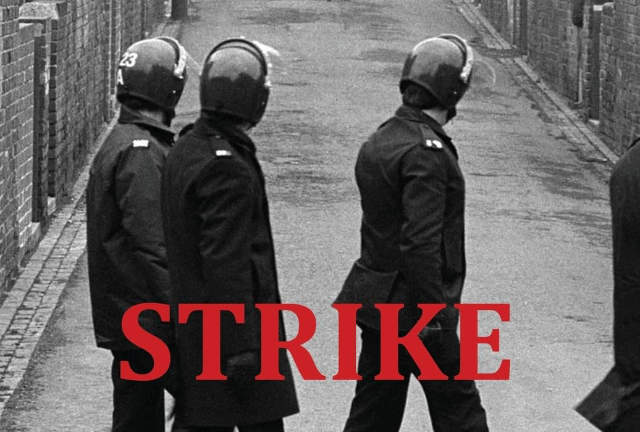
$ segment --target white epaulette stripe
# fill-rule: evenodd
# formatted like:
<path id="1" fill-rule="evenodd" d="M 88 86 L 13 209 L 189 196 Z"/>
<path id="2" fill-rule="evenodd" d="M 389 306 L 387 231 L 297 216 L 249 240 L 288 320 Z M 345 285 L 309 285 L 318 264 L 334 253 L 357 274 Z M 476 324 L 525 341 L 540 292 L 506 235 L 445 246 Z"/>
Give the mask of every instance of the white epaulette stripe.
<path id="1" fill-rule="evenodd" d="M 436 140 L 432 140 L 428 139 L 430 140 L 426 140 L 425 145 L 427 148 L 442 149 L 443 149 L 443 145 L 440 141 Z"/>

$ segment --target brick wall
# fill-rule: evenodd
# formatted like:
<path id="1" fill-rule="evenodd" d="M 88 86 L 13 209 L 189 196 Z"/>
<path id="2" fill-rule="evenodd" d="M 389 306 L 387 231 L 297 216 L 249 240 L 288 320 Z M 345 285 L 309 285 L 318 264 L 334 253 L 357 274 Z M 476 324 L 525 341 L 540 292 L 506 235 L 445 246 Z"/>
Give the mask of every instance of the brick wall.
<path id="1" fill-rule="evenodd" d="M 586 63 L 585 49 L 589 45 L 587 39 L 588 29 L 576 27 L 571 21 L 571 8 L 572 2 L 568 0 L 532 0 L 529 7 L 528 40 L 528 60 L 546 82 L 558 92 L 573 101 L 581 101 L 580 84 L 579 79 L 584 72 Z"/>
<path id="2" fill-rule="evenodd" d="M 24 249 L 29 237 L 32 219 L 33 165 L 33 156 L 34 126 L 33 121 L 34 99 L 34 38 L 39 31 L 38 26 L 33 24 L 20 24 L 13 52 L 13 61 L 15 68 L 7 86 L 3 86 L 3 92 L 7 91 L 10 96 L 5 109 L 6 121 L 9 125 L 10 144 L 13 148 L 14 179 L 13 190 L 15 195 L 16 213 L 16 226 L 19 248 Z"/>
<path id="3" fill-rule="evenodd" d="M 99 132 L 108 114 L 105 109 L 110 94 L 106 88 L 102 71 L 106 66 L 103 53 L 108 47 L 107 15 L 102 3 L 89 0 L 58 2 L 57 19 L 53 19 L 53 43 L 52 50 L 54 57 L 53 66 L 57 69 L 52 77 L 52 91 L 51 96 L 53 103 L 51 110 L 52 128 L 50 132 L 52 143 L 49 154 L 50 161 L 49 194 L 55 197 L 64 196 L 78 167 L 83 163 L 87 150 L 87 146 L 91 144 Z"/>
<path id="4" fill-rule="evenodd" d="M 584 119 L 591 118 L 599 121 L 599 131 L 604 141 L 618 154 L 622 153 L 634 138 L 640 137 L 640 0 L 622 0 L 601 5 L 600 0 L 585 0 L 582 11 L 583 27 L 576 26 L 571 18 L 575 0 L 482 0 L 481 9 L 487 18 L 508 41 L 521 48 L 528 61 L 550 87 L 563 96 L 583 115 Z"/>
<path id="5" fill-rule="evenodd" d="M 613 149 L 619 153 L 623 152 L 634 138 L 640 137 L 640 19 L 640 0 L 625 0 L 620 2 L 610 3 L 603 8 L 601 42 L 604 58 L 601 64 L 602 90 L 602 107 L 600 129 L 605 140 Z"/>
<path id="6" fill-rule="evenodd" d="M 39 0 L 35 1 L 13 0 L 0 0 L 0 56 L 0 288 L 4 287 L 15 273 L 20 261 L 33 247 L 39 233 L 46 229 L 49 200 L 63 200 L 80 167 L 84 165 L 89 148 L 114 113 L 115 107 L 115 66 L 124 48 L 149 34 L 155 24 L 164 19 L 165 0 Z"/>
<path id="7" fill-rule="evenodd" d="M 508 41 L 512 42 L 511 30 L 509 21 L 510 19 L 510 12 L 509 8 L 510 4 L 505 0 L 482 0 L 480 3 L 480 7 L 482 12 L 489 20 L 498 32 Z"/>
<path id="8" fill-rule="evenodd" d="M 2 30 L 2 62 L 0 66 L 1 95 L 0 100 L 0 192 L 0 281 L 4 280 L 11 271 L 21 260 L 32 230 L 33 184 L 33 152 L 34 130 L 33 116 L 34 108 L 34 58 L 36 37 L 40 36 L 41 26 L 33 24 L 20 24 L 18 19 L 19 9 L 19 2 L 3 1 L 0 13 L 3 19 Z"/>
<path id="9" fill-rule="evenodd" d="M 552 88 L 575 102 L 581 100 L 579 77 L 584 78 L 584 68 L 586 64 L 589 43 L 586 39 L 588 34 L 588 28 L 579 29 L 571 23 L 572 0 L 481 0 L 481 11 L 506 40 L 521 48 L 531 64 Z"/>

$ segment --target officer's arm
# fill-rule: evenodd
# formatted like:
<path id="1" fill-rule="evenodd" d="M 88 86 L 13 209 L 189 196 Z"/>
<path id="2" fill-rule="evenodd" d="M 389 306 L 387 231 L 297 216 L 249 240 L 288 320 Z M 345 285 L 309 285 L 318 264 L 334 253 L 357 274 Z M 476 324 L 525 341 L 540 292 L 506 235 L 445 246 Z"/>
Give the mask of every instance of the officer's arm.
<path id="1" fill-rule="evenodd" d="M 122 224 L 132 244 L 137 260 L 140 264 L 140 269 L 155 294 L 155 300 L 164 303 L 168 303 L 169 280 L 167 266 L 166 249 L 162 225 L 161 210 L 161 177 L 164 158 L 161 154 L 150 147 L 136 147 L 130 146 L 122 153 L 116 169 L 115 180 L 115 189 L 118 206 L 122 213 Z"/>
<path id="2" fill-rule="evenodd" d="M 231 355 L 246 351 L 259 349 L 259 338 L 257 313 L 254 307 L 250 228 L 253 211 L 252 188 L 251 179 L 245 167 L 232 158 L 220 158 L 213 161 L 206 167 L 196 184 L 196 193 L 198 201 L 198 214 L 201 221 L 199 247 L 202 260 L 202 270 L 207 286 L 209 298 L 205 297 L 204 301 L 220 303 L 245 304 L 245 325 L 234 325 L 229 315 L 224 312 L 222 322 L 222 345 L 224 354 Z"/>
<path id="3" fill-rule="evenodd" d="M 402 161 L 401 174 L 403 179 L 402 198 L 403 219 L 400 248 L 401 252 L 401 271 L 407 283 L 411 293 L 417 303 L 444 303 L 442 288 L 442 259 L 441 252 L 446 186 L 446 174 L 442 158 L 443 154 L 441 150 L 431 150 L 424 147 L 416 146 L 405 155 Z"/>
<path id="4" fill-rule="evenodd" d="M 613 244 L 614 298 L 614 347 L 616 368 L 621 376 L 624 384 L 629 384 L 640 380 L 640 353 L 637 342 L 640 325 L 640 313 L 638 307 L 640 296 L 640 269 L 638 265 L 640 249 L 640 180 L 638 166 L 640 162 L 640 152 L 637 156 L 630 152 L 614 169 L 610 181 L 610 199 L 612 218 Z M 640 151 L 640 149 L 632 148 L 629 152 Z"/>
<path id="5" fill-rule="evenodd" d="M 610 197 L 613 221 L 617 228 L 634 237 L 640 237 L 640 205 L 638 205 L 640 194 L 640 175 L 634 165 L 640 164 L 640 155 L 629 154 L 623 165 L 618 165 L 613 172 L 610 181 Z M 631 149 L 630 151 L 638 151 L 638 149 Z M 632 160 L 631 156 L 636 156 Z"/>

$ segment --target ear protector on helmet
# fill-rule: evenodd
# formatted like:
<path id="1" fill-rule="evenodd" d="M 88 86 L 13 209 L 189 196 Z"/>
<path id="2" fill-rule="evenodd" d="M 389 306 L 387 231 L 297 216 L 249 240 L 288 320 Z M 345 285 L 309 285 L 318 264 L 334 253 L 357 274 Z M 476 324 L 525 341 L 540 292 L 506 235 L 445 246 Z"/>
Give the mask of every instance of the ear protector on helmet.
<path id="1" fill-rule="evenodd" d="M 437 36 L 440 38 L 452 41 L 458 46 L 463 54 L 464 58 L 464 63 L 460 74 L 460 78 L 464 83 L 468 85 L 470 81 L 471 77 L 472 70 L 474 62 L 474 56 L 473 49 L 467 44 L 466 40 L 454 34 L 444 34 Z"/>
<path id="2" fill-rule="evenodd" d="M 176 64 L 174 71 L 175 76 L 180 79 L 184 79 L 187 65 L 187 60 L 188 56 L 185 48 L 175 39 L 171 37 L 165 36 L 161 36 L 156 39 L 162 40 L 172 45 L 176 52 L 177 53 Z"/>

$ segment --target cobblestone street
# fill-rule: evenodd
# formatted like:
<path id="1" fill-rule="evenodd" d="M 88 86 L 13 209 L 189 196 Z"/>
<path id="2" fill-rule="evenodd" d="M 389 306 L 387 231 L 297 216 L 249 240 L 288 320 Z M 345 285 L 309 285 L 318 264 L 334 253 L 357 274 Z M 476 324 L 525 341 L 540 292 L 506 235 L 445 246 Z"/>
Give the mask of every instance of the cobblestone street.
<path id="1" fill-rule="evenodd" d="M 201 0 L 192 4 L 191 16 L 178 35 L 193 57 L 199 61 L 222 38 L 243 35 L 279 49 L 282 59 L 274 64 L 272 97 L 266 115 L 254 134 L 267 182 L 283 302 L 303 304 L 315 311 L 319 330 L 308 346 L 320 370 L 329 377 L 337 370 L 337 318 L 331 304 L 359 250 L 360 207 L 352 170 L 360 143 L 395 111 L 400 102 L 397 83 L 406 54 L 417 41 L 442 33 L 457 33 L 470 40 L 478 55 L 473 86 L 459 108 L 459 115 L 447 128 L 458 148 L 467 183 L 467 249 L 468 275 L 463 298 L 466 303 L 511 303 L 511 323 L 502 323 L 492 314 L 481 315 L 481 335 L 500 327 L 501 351 L 495 355 L 485 346 L 480 349 L 481 371 L 493 371 L 504 357 L 512 360 L 512 374 L 510 382 L 480 382 L 479 386 L 492 432 L 556 432 L 596 430 L 571 410 L 612 367 L 611 253 L 609 212 L 606 180 L 610 167 L 603 155 L 586 141 L 585 136 L 518 66 L 513 52 L 500 46 L 487 32 L 469 24 L 468 6 L 446 0 L 330 1 Z M 68 205 L 56 216 L 47 235 L 0 307 L 0 432 L 109 431 L 111 411 L 110 352 L 95 348 L 88 297 L 83 195 L 87 172 L 82 172 Z M 325 432 L 342 430 L 355 384 L 351 382 L 306 381 L 295 375 L 302 413 L 285 420 L 289 431 Z M 401 431 L 408 432 L 432 430 L 420 387 L 413 382 Z M 178 110 L 176 128 L 189 123 L 198 112 L 198 79 L 194 70 Z M 286 327 L 291 337 L 298 326 L 287 316 Z"/>

